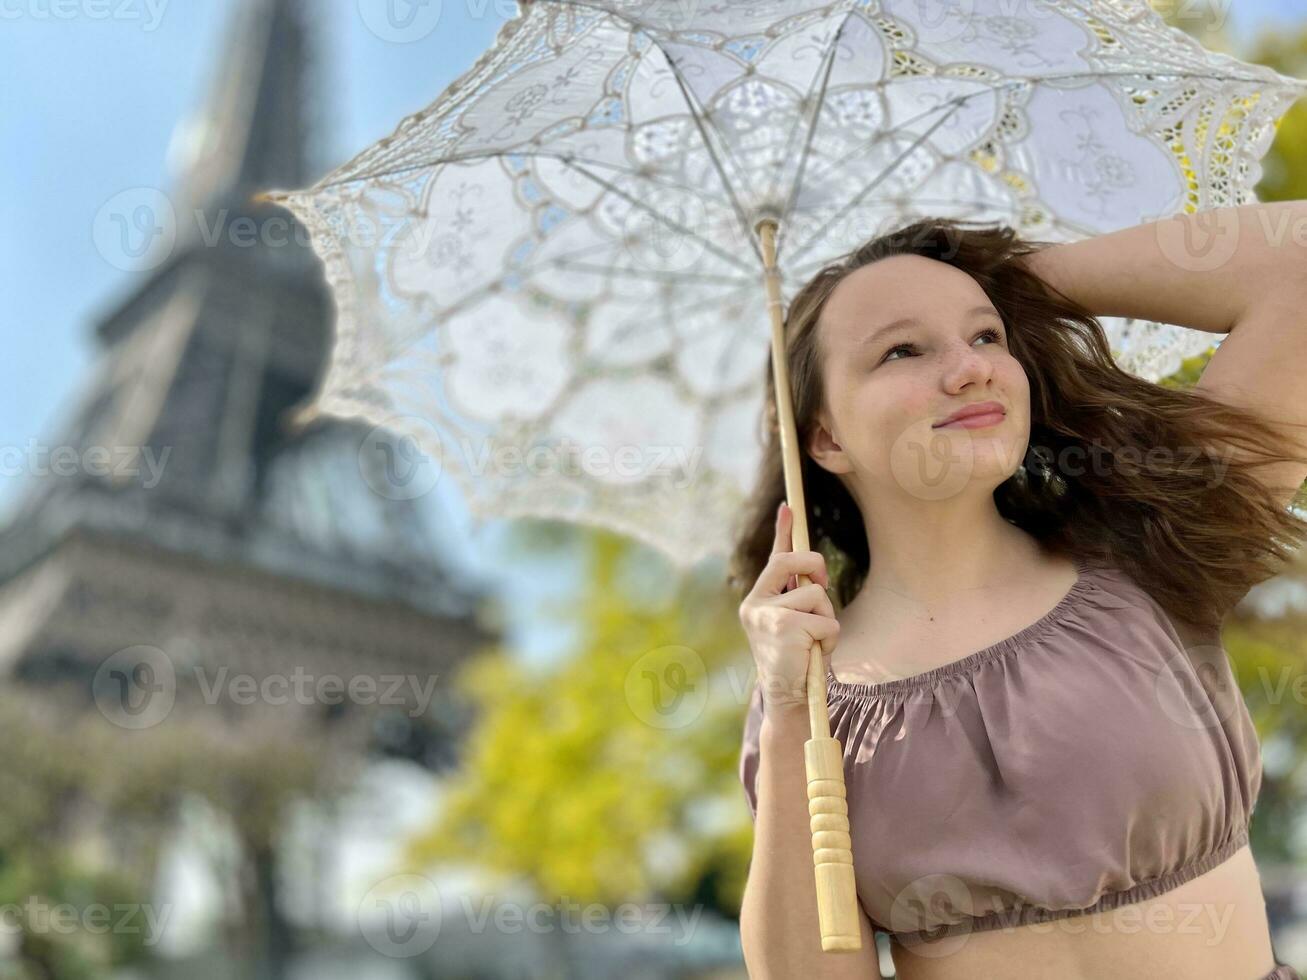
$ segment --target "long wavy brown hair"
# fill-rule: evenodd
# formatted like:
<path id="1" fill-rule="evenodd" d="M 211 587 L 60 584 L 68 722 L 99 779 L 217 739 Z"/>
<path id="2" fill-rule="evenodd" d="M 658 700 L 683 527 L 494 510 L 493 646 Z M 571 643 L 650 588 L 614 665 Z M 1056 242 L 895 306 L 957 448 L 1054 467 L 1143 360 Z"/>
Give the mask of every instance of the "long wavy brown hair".
<path id="1" fill-rule="evenodd" d="M 1215 626 L 1251 586 L 1283 570 L 1307 534 L 1307 523 L 1281 504 L 1252 471 L 1262 463 L 1298 459 L 1301 454 L 1265 419 L 1220 401 L 1198 389 L 1168 387 L 1133 376 L 1116 364 L 1102 326 L 1095 316 L 1013 260 L 1052 243 L 1021 239 L 1012 228 L 936 218 L 919 220 L 871 240 L 818 271 L 790 301 L 784 331 L 811 546 L 825 555 L 836 609 L 846 605 L 860 589 L 869 567 L 868 541 L 859 508 L 840 479 L 817 464 L 805 451 L 824 397 L 817 325 L 822 309 L 838 284 L 854 270 L 893 255 L 916 254 L 952 265 L 976 279 L 1004 320 L 1011 352 L 1029 377 L 1031 430 L 1025 463 L 993 493 L 1000 514 L 1057 552 L 1112 564 L 1126 572 L 1171 614 L 1196 625 Z M 727 580 L 742 601 L 767 562 L 773 545 L 775 513 L 786 493 L 770 363 L 765 376 L 767 430 L 755 489 L 737 521 Z M 1142 459 L 1139 463 L 1117 458 L 1128 447 Z M 1087 465 L 1090 448 L 1109 465 Z M 1170 452 L 1147 454 L 1149 447 L 1166 447 Z"/>

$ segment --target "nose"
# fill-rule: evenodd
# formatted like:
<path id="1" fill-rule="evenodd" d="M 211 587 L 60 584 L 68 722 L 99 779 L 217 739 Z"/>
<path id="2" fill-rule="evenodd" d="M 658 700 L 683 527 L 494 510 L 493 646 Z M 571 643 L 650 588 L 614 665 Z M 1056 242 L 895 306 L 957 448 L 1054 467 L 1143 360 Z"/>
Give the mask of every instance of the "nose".
<path id="1" fill-rule="evenodd" d="M 946 388 L 951 392 L 960 390 L 972 382 L 983 384 L 989 380 L 994 370 L 992 359 L 984 355 L 982 351 L 960 339 L 944 355 L 945 363 L 943 380 Z"/>

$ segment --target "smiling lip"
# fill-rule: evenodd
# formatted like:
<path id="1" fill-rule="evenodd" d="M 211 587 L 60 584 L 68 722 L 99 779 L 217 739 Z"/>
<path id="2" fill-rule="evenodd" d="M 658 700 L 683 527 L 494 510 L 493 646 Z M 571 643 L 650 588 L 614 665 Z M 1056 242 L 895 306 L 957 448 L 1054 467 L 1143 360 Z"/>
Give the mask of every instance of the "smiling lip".
<path id="1" fill-rule="evenodd" d="M 1005 410 L 1001 404 L 991 401 L 965 407 L 941 423 L 934 426 L 935 428 L 948 427 L 979 428 L 991 426 L 1000 423 L 1005 417 Z"/>

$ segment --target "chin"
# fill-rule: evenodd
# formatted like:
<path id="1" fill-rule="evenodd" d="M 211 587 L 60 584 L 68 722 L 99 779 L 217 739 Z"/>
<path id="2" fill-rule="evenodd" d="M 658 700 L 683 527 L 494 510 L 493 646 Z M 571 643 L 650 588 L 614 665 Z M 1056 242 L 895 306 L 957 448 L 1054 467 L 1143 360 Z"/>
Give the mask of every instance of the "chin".
<path id="1" fill-rule="evenodd" d="M 981 487 L 997 487 L 1009 478 L 1024 455 L 1024 443 L 1016 444 L 1006 433 L 987 435 L 976 430 L 955 429 L 925 433 L 919 429 L 905 433 L 891 448 L 889 459 L 890 476 L 900 490 L 915 498 L 926 500 L 945 500 Z"/>
<path id="2" fill-rule="evenodd" d="M 972 482 L 992 483 L 996 486 L 1010 477 L 1022 460 L 1025 446 L 1014 445 L 1009 439 L 998 436 L 987 438 L 974 436 L 959 452 L 959 456 L 970 460 L 970 478 Z"/>

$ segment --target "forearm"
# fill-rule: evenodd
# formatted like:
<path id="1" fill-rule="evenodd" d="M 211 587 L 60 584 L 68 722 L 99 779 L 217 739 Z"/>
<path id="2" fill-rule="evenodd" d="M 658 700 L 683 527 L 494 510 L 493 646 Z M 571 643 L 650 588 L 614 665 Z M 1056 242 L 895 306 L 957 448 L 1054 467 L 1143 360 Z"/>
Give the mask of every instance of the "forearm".
<path id="1" fill-rule="evenodd" d="M 1223 208 L 1172 217 L 1077 241 L 1049 246 L 1020 260 L 1030 270 L 1096 316 L 1120 316 L 1175 324 L 1209 332 L 1226 333 L 1255 305 L 1287 290 L 1307 291 L 1307 200 Z"/>
<path id="2" fill-rule="evenodd" d="M 810 736 L 806 703 L 785 707 L 767 705 L 760 732 L 755 835 L 751 864 L 741 907 L 740 934 L 746 965 L 752 980 L 787 980 L 797 976 L 812 980 L 865 980 L 880 976 L 873 935 L 863 918 L 862 949 L 852 953 L 826 953 L 821 948 L 803 746 Z"/>

